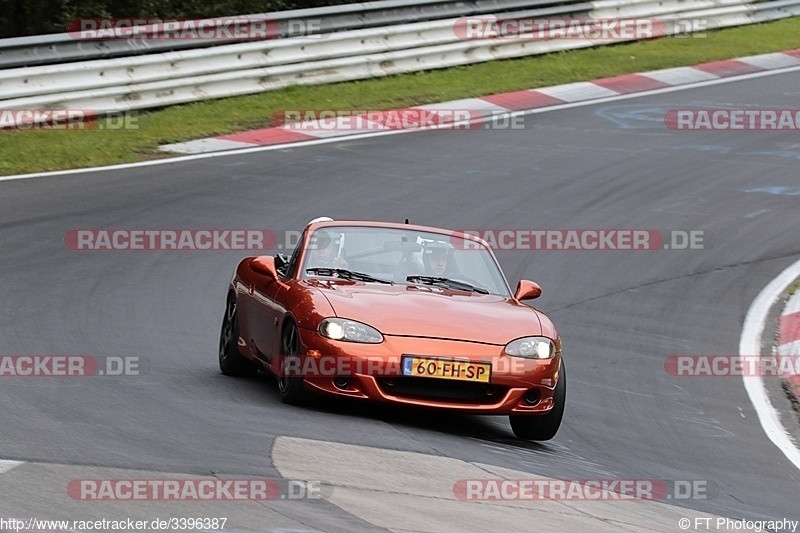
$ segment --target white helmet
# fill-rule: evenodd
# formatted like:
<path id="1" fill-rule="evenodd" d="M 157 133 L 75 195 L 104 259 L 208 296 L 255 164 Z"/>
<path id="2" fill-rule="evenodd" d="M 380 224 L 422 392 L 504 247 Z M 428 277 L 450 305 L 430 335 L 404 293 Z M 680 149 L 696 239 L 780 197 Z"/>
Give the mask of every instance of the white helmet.
<path id="1" fill-rule="evenodd" d="M 315 218 L 308 223 L 307 226 L 315 223 L 322 222 L 329 222 L 335 220 L 331 218 L 323 216 L 324 217 L 319 217 Z"/>
<path id="2" fill-rule="evenodd" d="M 454 247 L 449 243 L 443 240 L 434 240 L 418 237 L 417 242 L 422 249 L 414 254 L 414 261 L 420 269 L 424 271 L 426 268 L 424 257 L 436 253 L 445 253 L 450 258 L 452 258 Z"/>

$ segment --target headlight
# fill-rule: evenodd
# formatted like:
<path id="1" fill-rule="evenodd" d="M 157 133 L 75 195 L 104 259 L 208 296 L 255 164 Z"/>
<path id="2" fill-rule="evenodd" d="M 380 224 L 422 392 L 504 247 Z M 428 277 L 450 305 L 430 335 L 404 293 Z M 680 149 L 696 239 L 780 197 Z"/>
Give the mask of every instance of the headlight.
<path id="1" fill-rule="evenodd" d="M 326 318 L 320 323 L 318 331 L 324 337 L 335 340 L 340 340 L 352 342 L 377 344 L 383 342 L 383 336 L 378 330 L 370 326 L 356 321 L 337 318 Z"/>
<path id="2" fill-rule="evenodd" d="M 556 354 L 556 347 L 552 340 L 545 337 L 526 337 L 512 341 L 506 345 L 504 350 L 507 355 L 535 359 L 550 359 Z"/>

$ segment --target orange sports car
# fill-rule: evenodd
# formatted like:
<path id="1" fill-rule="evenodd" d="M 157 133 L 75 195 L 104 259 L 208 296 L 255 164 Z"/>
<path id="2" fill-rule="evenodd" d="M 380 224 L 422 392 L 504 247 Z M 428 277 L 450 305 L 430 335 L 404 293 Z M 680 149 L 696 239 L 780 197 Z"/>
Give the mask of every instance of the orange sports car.
<path id="1" fill-rule="evenodd" d="M 528 440 L 551 440 L 562 422 L 566 395 L 566 377 L 560 336 L 546 314 L 520 302 L 540 296 L 541 288 L 531 281 L 521 280 L 513 294 L 491 250 L 484 240 L 461 232 L 406 224 L 315 219 L 305 229 L 291 257 L 282 255 L 245 258 L 239 263 L 230 282 L 219 344 L 219 363 L 223 375 L 251 375 L 260 370 L 275 374 L 283 402 L 301 405 L 317 394 L 475 413 L 508 415 L 516 437 Z"/>

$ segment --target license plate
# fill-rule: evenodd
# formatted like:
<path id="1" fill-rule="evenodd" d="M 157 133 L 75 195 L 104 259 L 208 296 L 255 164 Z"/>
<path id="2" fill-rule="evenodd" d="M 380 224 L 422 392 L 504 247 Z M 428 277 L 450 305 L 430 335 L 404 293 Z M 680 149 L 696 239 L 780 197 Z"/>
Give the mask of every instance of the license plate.
<path id="1" fill-rule="evenodd" d="M 407 376 L 437 378 L 489 383 L 491 371 L 491 364 L 487 363 L 420 357 L 402 357 L 402 374 Z"/>

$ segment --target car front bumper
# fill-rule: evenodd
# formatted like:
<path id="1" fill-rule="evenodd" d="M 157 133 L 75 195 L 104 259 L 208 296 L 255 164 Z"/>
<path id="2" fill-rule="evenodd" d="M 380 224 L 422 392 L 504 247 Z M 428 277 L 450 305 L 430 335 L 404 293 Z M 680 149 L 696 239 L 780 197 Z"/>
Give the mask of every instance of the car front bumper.
<path id="1" fill-rule="evenodd" d="M 558 379 L 561 353 L 546 361 L 506 356 L 501 346 L 454 340 L 399 336 L 385 336 L 384 342 L 377 344 L 363 344 L 330 340 L 311 330 L 301 330 L 301 352 L 298 359 L 294 361 L 294 376 L 303 378 L 305 387 L 311 391 L 327 395 L 420 407 L 457 410 L 463 412 L 485 414 L 545 414 L 553 408 L 553 395 Z M 485 363 L 492 365 L 488 383 L 454 379 L 406 376 L 402 374 L 401 363 L 404 356 Z M 274 372 L 282 371 L 273 365 Z"/>

